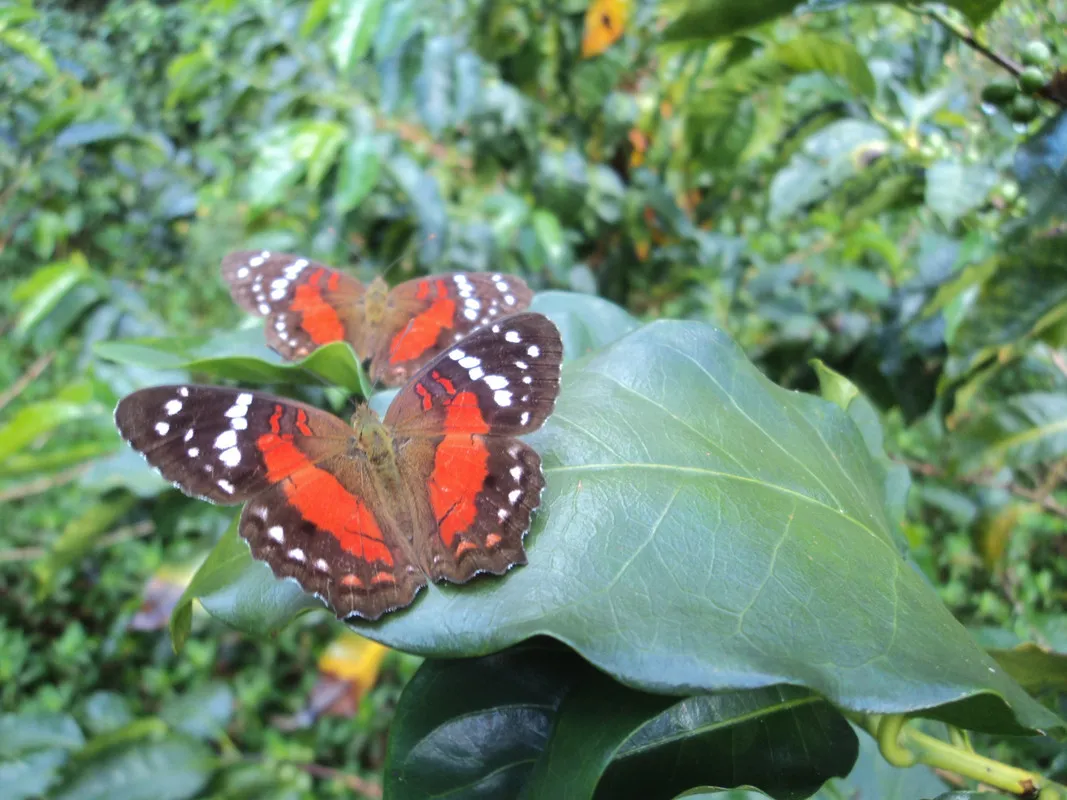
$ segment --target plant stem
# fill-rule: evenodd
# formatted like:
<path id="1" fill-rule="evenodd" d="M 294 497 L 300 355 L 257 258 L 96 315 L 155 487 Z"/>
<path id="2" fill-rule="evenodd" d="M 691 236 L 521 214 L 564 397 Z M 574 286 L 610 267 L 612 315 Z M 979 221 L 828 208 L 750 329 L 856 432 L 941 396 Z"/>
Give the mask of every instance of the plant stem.
<path id="1" fill-rule="evenodd" d="M 946 742 L 907 726 L 907 718 L 903 715 L 883 715 L 849 714 L 849 718 L 877 739 L 883 758 L 895 766 L 904 767 L 919 763 L 986 784 L 1010 793 L 1047 800 L 1066 800 L 1067 787 L 1048 780 L 1042 775 L 1005 764 L 978 754 L 964 746 Z"/>

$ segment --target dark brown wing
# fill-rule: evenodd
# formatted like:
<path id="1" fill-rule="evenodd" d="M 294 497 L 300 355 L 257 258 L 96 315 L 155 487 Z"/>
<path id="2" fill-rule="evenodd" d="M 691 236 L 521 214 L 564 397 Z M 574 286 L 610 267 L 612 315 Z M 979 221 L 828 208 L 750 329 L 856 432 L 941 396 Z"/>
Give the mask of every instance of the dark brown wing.
<path id="1" fill-rule="evenodd" d="M 239 527 L 255 558 L 267 562 L 276 576 L 294 578 L 304 589 L 321 597 L 340 618 L 356 614 L 373 620 L 391 609 L 407 606 L 427 579 L 413 563 L 408 546 L 389 520 L 375 515 L 369 497 L 375 491 L 368 461 L 348 455 L 355 443 L 352 429 L 339 418 L 310 406 L 267 394 L 227 388 L 189 385 L 156 387 L 136 392 L 120 401 L 114 417 L 121 433 L 149 462 L 187 494 L 223 504 L 246 502 Z"/>
<path id="2" fill-rule="evenodd" d="M 408 484 L 426 488 L 436 529 L 427 537 L 416 531 L 415 545 L 418 561 L 431 577 L 463 583 L 479 571 L 501 573 L 525 559 L 522 541 L 544 486 L 540 458 L 529 446 L 513 437 L 539 429 L 552 410 L 558 393 L 563 350 L 559 332 L 551 321 L 539 314 L 529 312 L 503 318 L 476 331 L 423 367 L 399 393 L 386 413 L 385 424 L 395 429 L 400 469 Z"/>
<path id="3" fill-rule="evenodd" d="M 384 322 L 372 347 L 371 378 L 390 386 L 403 384 L 416 370 L 443 350 L 466 336 L 475 328 L 489 323 L 503 316 L 523 311 L 532 300 L 532 292 L 520 277 L 496 273 L 447 273 L 408 281 L 395 286 L 388 294 Z"/>
<path id="4" fill-rule="evenodd" d="M 362 358 L 366 356 L 363 304 L 364 285 L 352 276 L 297 255 L 264 251 L 239 251 L 227 255 L 222 261 L 222 275 L 229 285 L 232 297 L 241 307 L 254 314 L 267 317 L 265 331 L 268 344 L 285 358 L 292 360 L 303 358 L 319 346 L 335 341 L 348 341 Z"/>

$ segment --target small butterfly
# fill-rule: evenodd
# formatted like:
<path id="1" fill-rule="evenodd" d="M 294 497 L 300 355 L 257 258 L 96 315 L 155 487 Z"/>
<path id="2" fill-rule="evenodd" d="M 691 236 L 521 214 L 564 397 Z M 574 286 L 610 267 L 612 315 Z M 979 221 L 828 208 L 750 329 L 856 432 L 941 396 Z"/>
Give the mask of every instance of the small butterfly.
<path id="1" fill-rule="evenodd" d="M 477 327 L 528 308 L 533 294 L 522 278 L 496 273 L 449 273 L 408 280 L 391 289 L 380 276 L 367 285 L 345 273 L 295 255 L 265 251 L 237 251 L 224 257 L 221 270 L 235 301 L 249 312 L 267 317 L 266 334 L 268 345 L 288 360 L 305 357 L 319 346 L 336 341 L 348 341 L 361 359 L 370 361 L 370 377 L 374 382 L 396 387 L 406 381 L 419 367 Z"/>
<path id="2" fill-rule="evenodd" d="M 499 574 L 527 561 L 522 542 L 545 485 L 539 455 L 516 436 L 537 430 L 551 413 L 559 390 L 563 347 L 556 325 L 540 314 L 528 312 L 498 319 L 432 359 L 398 392 L 381 421 L 365 403 L 357 408 L 350 424 L 313 406 L 263 393 L 223 387 L 180 385 L 145 388 L 122 399 L 114 414 L 121 435 L 184 493 L 223 505 L 245 503 L 238 526 L 254 557 L 268 563 L 276 576 L 292 578 L 321 599 L 341 618 L 356 616 L 371 620 L 408 605 L 428 580 L 464 583 L 480 572 Z"/>

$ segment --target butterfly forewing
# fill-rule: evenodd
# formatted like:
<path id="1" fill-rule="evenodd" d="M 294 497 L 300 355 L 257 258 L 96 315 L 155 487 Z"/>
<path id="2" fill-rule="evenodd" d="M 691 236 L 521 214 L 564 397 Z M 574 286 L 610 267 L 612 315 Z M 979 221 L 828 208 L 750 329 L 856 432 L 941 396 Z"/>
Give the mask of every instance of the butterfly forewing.
<path id="1" fill-rule="evenodd" d="M 382 324 L 370 355 L 372 362 L 372 379 L 390 385 L 399 385 L 430 359 L 467 335 L 477 327 L 485 325 L 503 316 L 524 310 L 532 300 L 532 292 L 520 277 L 495 273 L 448 273 L 416 279 L 399 284 L 389 292 Z"/>
<path id="2" fill-rule="evenodd" d="M 488 433 L 512 436 L 536 431 L 552 411 L 558 391 L 563 350 L 558 329 L 549 319 L 538 313 L 526 312 L 501 319 L 476 331 L 440 354 L 418 371 L 395 398 L 386 413 L 385 422 L 404 436 L 432 435 L 443 431 L 457 433 Z"/>
<path id="3" fill-rule="evenodd" d="M 239 251 L 227 255 L 222 261 L 222 275 L 229 285 L 232 297 L 241 307 L 254 314 L 267 317 L 265 328 L 267 344 L 287 359 L 303 358 L 319 346 L 335 341 L 349 341 L 358 351 L 363 342 L 364 330 L 363 303 L 364 287 L 357 279 L 320 263 L 292 254 L 263 251 Z"/>

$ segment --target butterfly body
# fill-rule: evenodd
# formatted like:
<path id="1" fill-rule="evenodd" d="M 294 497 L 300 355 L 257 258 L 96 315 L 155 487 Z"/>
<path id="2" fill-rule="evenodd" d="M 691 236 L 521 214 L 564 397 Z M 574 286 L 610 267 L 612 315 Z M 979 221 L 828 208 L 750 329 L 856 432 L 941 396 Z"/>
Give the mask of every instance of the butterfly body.
<path id="1" fill-rule="evenodd" d="M 255 557 L 268 563 L 277 576 L 294 578 L 306 590 L 322 598 L 340 617 L 359 616 L 370 620 L 408 604 L 429 581 L 464 583 L 480 572 L 499 574 L 526 560 L 523 539 L 544 486 L 539 455 L 516 436 L 538 429 L 551 412 L 558 392 L 562 345 L 556 326 L 539 314 L 522 312 L 480 329 L 424 365 L 398 393 L 382 420 L 365 404 L 358 406 L 349 423 L 309 405 L 259 392 L 196 385 L 152 387 L 123 398 L 116 409 L 116 423 L 124 438 L 181 491 L 220 504 L 245 503 L 238 527 Z"/>
<path id="2" fill-rule="evenodd" d="M 292 254 L 263 251 L 242 251 L 229 254 L 222 262 L 222 272 L 236 302 L 251 313 L 266 317 L 267 344 L 287 359 L 304 358 L 318 347 L 336 341 L 347 341 L 362 359 L 369 362 L 372 380 L 391 386 L 401 385 L 421 366 L 476 328 L 527 308 L 533 293 L 519 277 L 494 273 L 448 273 L 409 280 L 391 288 L 379 275 L 367 286 L 346 273 Z"/>

